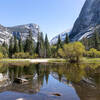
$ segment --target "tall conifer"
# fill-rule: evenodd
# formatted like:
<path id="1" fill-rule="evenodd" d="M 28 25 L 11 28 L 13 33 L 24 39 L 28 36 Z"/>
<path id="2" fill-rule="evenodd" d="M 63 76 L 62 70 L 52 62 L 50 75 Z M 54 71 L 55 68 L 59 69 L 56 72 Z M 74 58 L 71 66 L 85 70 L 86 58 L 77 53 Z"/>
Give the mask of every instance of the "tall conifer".
<path id="1" fill-rule="evenodd" d="M 70 41 L 69 42 L 69 37 L 67 33 L 66 36 L 64 43 L 68 44 Z"/>
<path id="2" fill-rule="evenodd" d="M 19 52 L 19 48 L 17 38 L 15 34 L 14 39 L 14 46 L 13 51 L 14 53 L 18 53 Z"/>
<path id="3" fill-rule="evenodd" d="M 98 30 L 95 30 L 94 35 L 94 47 L 95 49 L 100 50 L 100 36 Z"/>
<path id="4" fill-rule="evenodd" d="M 46 33 L 45 40 L 45 45 L 44 43 L 45 47 L 45 57 L 50 57 L 50 46 L 47 35 Z"/>
<path id="5" fill-rule="evenodd" d="M 23 52 L 24 51 L 23 48 L 22 38 L 20 36 L 19 43 L 19 52 Z"/>
<path id="6" fill-rule="evenodd" d="M 57 46 L 57 50 L 60 48 L 62 48 L 62 42 L 59 34 L 58 39 Z"/>
<path id="7" fill-rule="evenodd" d="M 25 47 L 25 52 L 29 52 L 31 56 L 34 52 L 34 48 L 33 37 L 32 39 L 33 35 L 32 37 L 32 31 L 29 30 L 29 34 L 26 40 Z"/>
<path id="8" fill-rule="evenodd" d="M 11 38 L 9 44 L 9 57 L 12 57 L 13 53 L 13 38 Z"/>

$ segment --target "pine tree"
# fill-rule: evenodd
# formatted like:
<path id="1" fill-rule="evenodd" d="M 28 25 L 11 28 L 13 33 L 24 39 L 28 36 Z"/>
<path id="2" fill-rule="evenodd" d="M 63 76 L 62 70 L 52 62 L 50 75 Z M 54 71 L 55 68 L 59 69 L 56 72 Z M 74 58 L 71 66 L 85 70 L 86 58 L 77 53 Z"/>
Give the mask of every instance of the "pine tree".
<path id="1" fill-rule="evenodd" d="M 37 56 L 41 56 L 39 54 L 40 45 L 40 42 L 39 37 L 40 39 L 39 34 L 38 32 L 37 44 L 36 45 L 36 49 L 35 52 L 39 55 Z"/>
<path id="2" fill-rule="evenodd" d="M 62 48 L 62 42 L 59 34 L 58 38 L 57 49 L 58 50 L 60 48 Z"/>
<path id="3" fill-rule="evenodd" d="M 23 45 L 21 37 L 20 36 L 19 43 L 19 52 L 23 52 L 24 50 L 23 49 Z"/>
<path id="4" fill-rule="evenodd" d="M 43 33 L 41 31 L 40 36 L 40 57 L 44 57 L 44 49 L 45 51 L 44 40 Z"/>
<path id="5" fill-rule="evenodd" d="M 27 36 L 24 47 L 24 51 L 26 52 L 29 52 L 29 40 Z"/>
<path id="6" fill-rule="evenodd" d="M 66 34 L 66 37 L 64 43 L 68 44 L 70 42 L 68 34 Z"/>
<path id="7" fill-rule="evenodd" d="M 95 29 L 94 36 L 94 48 L 98 50 L 100 50 L 100 39 L 99 32 L 96 30 Z"/>
<path id="8" fill-rule="evenodd" d="M 89 39 L 85 37 L 85 39 L 84 37 L 81 41 L 83 45 L 84 45 L 86 50 L 89 50 Z"/>
<path id="9" fill-rule="evenodd" d="M 50 57 L 50 46 L 47 35 L 46 33 L 45 40 L 45 44 L 44 42 L 45 48 L 45 57 Z"/>
<path id="10" fill-rule="evenodd" d="M 18 41 L 16 35 L 14 37 L 14 46 L 13 51 L 14 53 L 18 53 L 19 51 Z"/>
<path id="11" fill-rule="evenodd" d="M 32 36 L 32 32 L 30 31 L 29 30 L 29 34 L 26 40 L 25 47 L 25 52 L 29 52 L 31 56 L 34 52 L 34 45 Z"/>
<path id="12" fill-rule="evenodd" d="M 4 42 L 2 45 L 8 52 L 8 45 Z"/>
<path id="13" fill-rule="evenodd" d="M 39 57 L 44 57 L 44 42 L 43 33 L 38 33 L 38 36 L 36 48 L 36 53 L 37 53 Z"/>
<path id="14" fill-rule="evenodd" d="M 11 38 L 9 44 L 9 57 L 12 57 L 13 53 L 13 38 Z"/>
<path id="15" fill-rule="evenodd" d="M 1 49 L 2 47 L 2 52 L 4 56 L 4 57 L 8 57 L 9 49 L 8 51 L 8 46 L 4 40 L 4 44 L 3 42 Z"/>

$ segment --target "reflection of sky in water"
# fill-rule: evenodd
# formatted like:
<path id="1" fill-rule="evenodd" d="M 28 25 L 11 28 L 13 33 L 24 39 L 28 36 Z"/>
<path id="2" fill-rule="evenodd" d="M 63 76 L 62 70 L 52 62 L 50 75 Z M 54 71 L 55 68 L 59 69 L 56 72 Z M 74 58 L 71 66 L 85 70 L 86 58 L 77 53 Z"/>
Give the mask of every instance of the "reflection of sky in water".
<path id="1" fill-rule="evenodd" d="M 19 100 L 21 99 L 20 98 L 25 98 L 20 100 L 46 100 L 48 99 L 49 100 L 79 100 L 79 99 L 74 89 L 74 88 L 71 87 L 67 85 L 60 82 L 54 78 L 50 75 L 49 74 L 48 83 L 47 85 L 45 78 L 44 79 L 43 86 L 41 88 L 39 93 L 35 94 L 30 94 L 32 95 L 28 94 L 20 93 L 16 92 L 8 91 L 1 93 L 0 94 L 0 100 L 15 100 L 19 98 L 20 99 Z M 60 97 L 52 96 L 52 93 L 60 93 L 61 95 Z"/>
<path id="2" fill-rule="evenodd" d="M 79 100 L 79 98 L 76 93 L 74 89 L 75 88 L 73 88 L 70 86 L 61 82 L 60 82 L 54 78 L 53 79 L 52 75 L 49 75 L 49 79 L 47 84 L 44 78 L 44 81 L 43 86 L 40 90 L 40 94 L 41 92 L 48 95 L 54 93 L 59 93 L 63 96 L 59 97 L 62 99 L 60 100 L 67 100 L 65 99 L 72 100 Z"/>

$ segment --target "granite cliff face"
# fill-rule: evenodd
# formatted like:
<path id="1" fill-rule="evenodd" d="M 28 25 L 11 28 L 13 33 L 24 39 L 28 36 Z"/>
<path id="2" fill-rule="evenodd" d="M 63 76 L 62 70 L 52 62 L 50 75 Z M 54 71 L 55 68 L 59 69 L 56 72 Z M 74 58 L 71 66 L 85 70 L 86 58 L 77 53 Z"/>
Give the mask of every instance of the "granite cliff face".
<path id="1" fill-rule="evenodd" d="M 25 40 L 28 34 L 29 34 L 29 30 L 33 31 L 32 32 L 33 38 L 35 41 L 37 38 L 38 32 L 40 32 L 40 30 L 39 25 L 31 23 L 31 24 L 18 25 L 18 26 L 11 27 L 7 27 L 7 28 L 11 34 L 12 33 L 14 35 L 16 35 L 18 39 L 21 35 L 23 41 L 24 40 Z"/>
<path id="2" fill-rule="evenodd" d="M 9 30 L 5 27 L 1 25 L 0 26 L 0 44 L 1 44 L 5 41 L 7 44 L 9 41 L 9 40 L 12 36 L 12 34 L 7 31 Z"/>
<path id="3" fill-rule="evenodd" d="M 5 27 L 1 25 L 0 26 L 0 44 L 4 43 L 2 42 L 7 42 L 5 43 L 9 44 L 9 39 L 15 35 L 18 37 L 16 38 L 22 37 L 22 40 L 25 40 L 29 33 L 29 29 L 30 30 L 32 31 L 33 39 L 36 40 L 37 40 L 37 36 L 39 31 L 40 33 L 40 29 L 38 25 L 36 24 L 27 24 L 23 25 L 20 25 L 12 27 Z"/>
<path id="4" fill-rule="evenodd" d="M 90 35 L 94 32 L 95 28 L 100 28 L 100 0 L 86 0 L 86 1 L 79 16 L 76 21 L 74 25 L 70 35 L 70 39 L 73 41 L 81 40 L 82 38 L 92 36 Z"/>

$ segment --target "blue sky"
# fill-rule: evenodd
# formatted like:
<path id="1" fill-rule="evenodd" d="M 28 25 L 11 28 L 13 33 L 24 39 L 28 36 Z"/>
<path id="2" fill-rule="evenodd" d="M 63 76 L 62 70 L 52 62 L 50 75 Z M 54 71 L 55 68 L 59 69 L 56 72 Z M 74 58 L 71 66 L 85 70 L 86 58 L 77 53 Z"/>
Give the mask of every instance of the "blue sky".
<path id="1" fill-rule="evenodd" d="M 86 0 L 0 0 L 0 24 L 4 25 L 5 26 L 11 26 L 23 24 L 34 23 L 38 24 L 40 27 L 41 31 L 48 34 L 49 39 L 50 39 L 57 34 L 58 34 L 66 30 L 66 29 L 70 29 L 73 25 L 80 12 L 81 9 L 85 1 Z"/>

